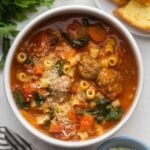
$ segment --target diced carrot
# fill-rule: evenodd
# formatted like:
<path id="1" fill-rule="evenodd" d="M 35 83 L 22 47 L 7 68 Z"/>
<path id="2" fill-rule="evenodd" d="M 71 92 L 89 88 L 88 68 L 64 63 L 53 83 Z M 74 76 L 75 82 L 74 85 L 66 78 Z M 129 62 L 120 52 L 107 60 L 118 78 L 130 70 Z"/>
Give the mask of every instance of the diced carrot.
<path id="1" fill-rule="evenodd" d="M 57 124 L 51 123 L 49 128 L 49 132 L 52 133 L 60 133 L 63 129 L 63 127 L 62 126 Z"/>
<path id="2" fill-rule="evenodd" d="M 88 29 L 88 33 L 90 37 L 93 41 L 97 43 L 101 42 L 105 40 L 106 31 L 103 27 L 95 26 L 90 26 Z"/>
<path id="3" fill-rule="evenodd" d="M 27 121 L 32 125 L 37 128 L 39 127 L 36 121 L 36 120 L 33 115 L 25 110 L 21 109 L 20 111 L 21 113 L 24 117 L 24 119 L 25 117 Z"/>
<path id="4" fill-rule="evenodd" d="M 44 68 L 41 64 L 37 64 L 36 66 L 35 64 L 34 70 L 35 74 L 40 75 L 43 73 L 44 69 Z"/>
<path id="5" fill-rule="evenodd" d="M 83 131 L 81 132 L 86 131 L 88 130 L 93 128 L 92 127 L 94 126 L 94 118 L 90 115 L 84 115 L 80 122 L 80 131 Z"/>
<path id="6" fill-rule="evenodd" d="M 72 110 L 68 112 L 68 118 L 73 121 L 76 121 L 76 115 L 75 111 Z"/>

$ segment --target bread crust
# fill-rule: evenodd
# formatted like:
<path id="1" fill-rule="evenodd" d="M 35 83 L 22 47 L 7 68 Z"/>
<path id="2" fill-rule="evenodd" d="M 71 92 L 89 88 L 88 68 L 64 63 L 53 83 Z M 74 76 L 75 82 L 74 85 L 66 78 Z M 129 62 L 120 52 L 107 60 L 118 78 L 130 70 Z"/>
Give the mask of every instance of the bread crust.
<path id="1" fill-rule="evenodd" d="M 119 8 L 115 10 L 114 9 L 113 14 L 119 18 L 124 21 L 129 25 L 133 27 L 135 27 L 140 30 L 146 32 L 150 32 L 150 24 L 144 26 L 140 26 L 140 25 L 135 23 L 135 22 L 130 19 L 124 14 L 119 10 L 122 8 Z"/>

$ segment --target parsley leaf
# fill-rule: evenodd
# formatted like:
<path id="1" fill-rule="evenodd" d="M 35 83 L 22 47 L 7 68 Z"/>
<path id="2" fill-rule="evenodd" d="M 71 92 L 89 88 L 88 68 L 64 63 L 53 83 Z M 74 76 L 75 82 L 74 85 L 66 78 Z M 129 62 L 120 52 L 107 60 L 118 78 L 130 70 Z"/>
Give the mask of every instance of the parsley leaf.
<path id="1" fill-rule="evenodd" d="M 13 22 L 20 21 L 22 21 L 28 18 L 26 14 L 28 12 L 36 12 L 37 10 L 36 8 L 40 6 L 45 6 L 49 8 L 51 7 L 55 0 L 0 0 L 0 39 L 3 39 L 3 44 L 2 48 L 3 55 L 0 61 L 0 69 L 2 69 L 4 65 L 5 59 L 10 46 L 10 40 L 11 38 L 16 36 L 18 32 L 17 29 L 17 24 Z"/>

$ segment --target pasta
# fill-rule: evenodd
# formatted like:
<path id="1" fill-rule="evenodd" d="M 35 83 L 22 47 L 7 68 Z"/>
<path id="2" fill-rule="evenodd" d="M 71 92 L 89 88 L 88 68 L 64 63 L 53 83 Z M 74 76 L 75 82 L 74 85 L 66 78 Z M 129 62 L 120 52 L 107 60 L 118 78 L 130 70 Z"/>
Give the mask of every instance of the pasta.
<path id="1" fill-rule="evenodd" d="M 53 65 L 52 61 L 48 60 L 46 60 L 45 59 L 44 64 L 45 69 L 51 69 Z"/>
<path id="2" fill-rule="evenodd" d="M 18 108 L 28 122 L 43 133 L 53 138 L 65 141 L 79 141 L 86 140 L 100 136 L 112 129 L 121 119 L 126 113 L 132 104 L 136 90 L 138 78 L 138 73 L 136 61 L 131 49 L 128 44 L 120 34 L 110 25 L 100 20 L 83 15 L 71 15 L 50 19 L 49 22 L 38 27 L 31 31 L 22 42 L 21 46 L 17 48 L 13 58 L 10 76 L 10 83 L 13 97 Z"/>
<path id="3" fill-rule="evenodd" d="M 92 88 L 90 88 L 86 90 L 86 98 L 90 100 L 90 99 L 94 99 L 95 97 L 95 90 Z"/>
<path id="4" fill-rule="evenodd" d="M 108 62 L 109 66 L 113 67 L 117 65 L 118 61 L 118 59 L 117 55 L 113 55 L 108 58 Z"/>
<path id="5" fill-rule="evenodd" d="M 90 48 L 90 56 L 93 58 L 97 58 L 99 54 L 99 49 L 97 48 Z"/>
<path id="6" fill-rule="evenodd" d="M 28 77 L 27 77 L 26 73 L 22 72 L 18 72 L 20 73 L 17 73 L 17 79 L 22 82 L 27 82 L 28 81 Z"/>
<path id="7" fill-rule="evenodd" d="M 17 62 L 20 63 L 20 64 L 25 62 L 27 58 L 27 57 L 26 53 L 22 52 L 19 52 L 17 56 Z"/>
<path id="8" fill-rule="evenodd" d="M 80 83 L 80 89 L 82 90 L 86 90 L 89 86 L 90 85 L 87 81 L 83 80 L 81 80 Z"/>

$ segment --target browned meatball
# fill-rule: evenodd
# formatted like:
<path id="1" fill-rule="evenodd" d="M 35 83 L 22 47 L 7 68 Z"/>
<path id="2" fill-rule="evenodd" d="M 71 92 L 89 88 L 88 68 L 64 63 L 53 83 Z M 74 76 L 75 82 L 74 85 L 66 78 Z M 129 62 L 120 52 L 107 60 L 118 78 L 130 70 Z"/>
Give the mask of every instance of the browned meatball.
<path id="1" fill-rule="evenodd" d="M 100 88 L 102 93 L 107 97 L 112 100 L 114 100 L 117 96 L 121 94 L 122 90 L 122 86 L 121 81 L 122 83 L 122 78 L 120 72 L 117 71 L 111 68 L 107 69 L 109 68 L 102 68 L 97 77 L 97 84 L 98 84 Z"/>
<path id="2" fill-rule="evenodd" d="M 79 67 L 79 73 L 83 78 L 88 79 L 94 79 L 96 78 L 98 73 L 100 69 L 100 62 L 99 64 L 98 60 L 92 58 L 88 55 L 84 55 L 82 56 L 78 69 Z"/>

